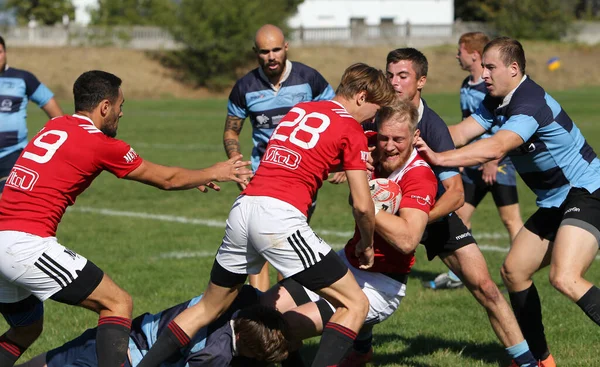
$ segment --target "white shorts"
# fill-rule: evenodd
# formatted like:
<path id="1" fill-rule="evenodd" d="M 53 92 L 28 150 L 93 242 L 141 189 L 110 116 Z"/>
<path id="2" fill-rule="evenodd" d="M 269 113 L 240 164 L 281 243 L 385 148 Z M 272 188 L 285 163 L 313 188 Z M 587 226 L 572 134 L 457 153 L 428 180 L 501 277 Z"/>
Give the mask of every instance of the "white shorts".
<path id="1" fill-rule="evenodd" d="M 274 198 L 262 196 L 250 196 L 242 195 L 235 200 L 226 223 L 225 235 L 217 254 L 216 259 L 221 266 L 232 273 L 241 274 L 258 274 L 267 260 L 286 278 L 292 276 L 316 264 L 331 251 L 331 247 L 315 234 L 309 226 L 305 215 L 292 205 Z"/>
<path id="2" fill-rule="evenodd" d="M 345 254 L 344 249 L 337 251 L 337 253 L 353 274 L 357 282 L 369 300 L 369 310 L 364 325 L 374 325 L 382 322 L 388 318 L 395 312 L 406 293 L 406 284 L 397 281 L 383 274 L 379 273 L 360 270 L 352 266 L 348 261 Z M 319 295 L 305 288 L 308 295 L 313 302 L 320 299 Z M 335 309 L 330 303 L 330 307 L 335 311 Z"/>
<path id="3" fill-rule="evenodd" d="M 87 259 L 79 255 L 59 244 L 55 237 L 41 237 L 18 231 L 0 231 L 0 303 L 13 303 L 23 300 L 32 294 L 42 301 L 47 299 L 70 284 L 79 276 L 78 272 L 82 270 L 87 263 Z"/>

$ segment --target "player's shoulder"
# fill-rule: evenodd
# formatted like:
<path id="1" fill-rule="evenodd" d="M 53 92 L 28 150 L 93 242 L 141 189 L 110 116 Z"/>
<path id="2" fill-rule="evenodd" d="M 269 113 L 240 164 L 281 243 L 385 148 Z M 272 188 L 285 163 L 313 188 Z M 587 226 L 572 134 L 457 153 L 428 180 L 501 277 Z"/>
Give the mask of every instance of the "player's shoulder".
<path id="1" fill-rule="evenodd" d="M 446 125 L 442 118 L 426 103 L 424 99 L 422 99 L 422 102 L 424 106 L 423 111 L 423 115 L 421 120 L 421 124 L 424 125 L 435 125 L 436 127 L 442 125 L 446 126 Z"/>
<path id="2" fill-rule="evenodd" d="M 14 67 L 10 67 L 0 76 L 3 78 L 13 78 L 22 79 L 27 82 L 32 81 L 37 81 L 36 77 L 33 73 L 23 69 L 13 68 Z"/>
<path id="3" fill-rule="evenodd" d="M 541 108 L 546 107 L 546 93 L 544 89 L 528 77 L 517 88 L 512 96 L 508 105 L 508 110 L 522 114 L 529 114 L 533 115 Z"/>
<path id="4" fill-rule="evenodd" d="M 298 74 L 302 74 L 306 76 L 310 76 L 321 75 L 317 70 L 307 65 L 300 62 L 295 61 L 291 61 L 292 65 L 292 69 L 291 72 L 294 73 Z"/>
<path id="5" fill-rule="evenodd" d="M 232 90 L 238 90 L 245 93 L 262 90 L 268 88 L 263 81 L 260 75 L 259 68 L 255 68 L 250 71 L 246 74 L 237 80 Z"/>

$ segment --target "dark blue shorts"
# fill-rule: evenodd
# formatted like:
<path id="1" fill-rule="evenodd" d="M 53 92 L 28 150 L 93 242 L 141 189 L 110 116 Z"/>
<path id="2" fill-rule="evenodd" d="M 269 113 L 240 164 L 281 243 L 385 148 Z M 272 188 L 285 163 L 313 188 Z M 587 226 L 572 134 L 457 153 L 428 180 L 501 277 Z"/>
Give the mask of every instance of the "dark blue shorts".
<path id="1" fill-rule="evenodd" d="M 98 363 L 96 353 L 96 328 L 87 330 L 78 337 L 66 343 L 62 346 L 47 352 L 46 357 L 46 362 L 48 367 L 97 367 Z M 132 367 L 128 360 L 125 363 L 125 367 Z"/>
<path id="2" fill-rule="evenodd" d="M 3 191 L 6 181 L 14 165 L 22 152 L 22 149 L 14 152 L 4 157 L 0 158 L 0 193 Z"/>
<path id="3" fill-rule="evenodd" d="M 516 170 L 512 162 L 509 158 L 505 158 L 499 163 L 496 181 L 493 185 L 488 185 L 483 181 L 482 172 L 477 168 L 469 167 L 465 167 L 461 175 L 463 183 L 465 196 L 465 202 L 470 204 L 476 208 L 489 191 L 491 193 L 497 207 L 501 207 L 518 203 L 518 195 L 516 185 Z"/>

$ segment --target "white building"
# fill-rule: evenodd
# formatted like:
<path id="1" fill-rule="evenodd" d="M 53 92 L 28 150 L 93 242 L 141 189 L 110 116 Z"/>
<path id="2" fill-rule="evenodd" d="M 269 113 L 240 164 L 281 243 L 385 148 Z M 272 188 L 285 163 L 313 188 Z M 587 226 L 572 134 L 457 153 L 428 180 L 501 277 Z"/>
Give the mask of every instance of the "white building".
<path id="1" fill-rule="evenodd" d="M 412 25 L 451 25 L 454 21 L 454 0 L 305 0 L 298 8 L 298 13 L 288 21 L 291 28 L 323 28 L 346 27 L 353 25 L 363 25 L 372 26 L 381 25 L 404 24 L 408 22 Z"/>
<path id="2" fill-rule="evenodd" d="M 90 16 L 90 10 L 98 7 L 98 0 L 71 0 L 75 8 L 75 23 L 82 25 L 88 25 L 91 19 Z"/>

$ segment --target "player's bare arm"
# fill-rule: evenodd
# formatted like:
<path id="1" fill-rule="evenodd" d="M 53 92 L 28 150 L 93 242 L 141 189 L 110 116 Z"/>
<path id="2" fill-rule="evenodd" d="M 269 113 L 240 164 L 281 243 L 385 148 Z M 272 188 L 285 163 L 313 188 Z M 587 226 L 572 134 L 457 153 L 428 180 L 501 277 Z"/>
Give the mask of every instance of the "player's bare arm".
<path id="1" fill-rule="evenodd" d="M 143 161 L 141 165 L 126 176 L 125 178 L 147 184 L 165 190 L 183 190 L 190 189 L 209 184 L 212 181 L 222 182 L 227 181 L 231 181 L 239 183 L 245 183 L 246 179 L 242 177 L 252 173 L 247 167 L 251 163 L 248 161 L 241 161 L 241 155 L 231 158 L 226 161 L 217 163 L 210 167 L 198 170 L 192 170 L 179 167 L 171 167 L 160 165 L 147 161 Z"/>
<path id="2" fill-rule="evenodd" d="M 47 114 L 49 118 L 53 118 L 55 117 L 64 115 L 64 113 L 55 99 L 56 98 L 51 98 L 42 108 L 43 111 Z"/>
<path id="3" fill-rule="evenodd" d="M 223 142 L 226 153 L 229 158 L 237 154 L 241 154 L 241 150 L 239 140 L 239 136 L 241 132 L 243 125 L 244 119 L 239 118 L 234 116 L 228 115 L 226 120 L 223 137 Z"/>
<path id="4" fill-rule="evenodd" d="M 418 138 L 416 146 L 419 152 L 427 161 L 433 165 L 448 167 L 473 166 L 487 162 L 491 160 L 503 158 L 509 151 L 518 147 L 524 143 L 523 139 L 516 133 L 508 130 L 500 130 L 491 137 L 474 142 L 459 149 L 447 151 L 439 153 L 433 152 L 425 142 L 420 138 Z"/>
<path id="5" fill-rule="evenodd" d="M 419 244 L 428 221 L 428 214 L 422 210 L 411 208 L 401 208 L 399 212 L 399 216 L 391 214 L 385 211 L 381 210 L 376 214 L 376 231 L 390 244 L 402 253 L 407 254 L 415 250 Z"/>
<path id="6" fill-rule="evenodd" d="M 486 132 L 485 130 L 473 117 L 469 116 L 458 124 L 452 125 L 448 127 L 450 133 L 454 143 L 457 148 L 461 147 L 467 144 L 472 140 Z"/>
<path id="7" fill-rule="evenodd" d="M 356 247 L 356 255 L 359 257 L 361 265 L 360 267 L 364 269 L 371 267 L 374 261 L 373 244 L 373 237 L 375 226 L 375 212 L 365 171 L 361 170 L 346 170 L 346 174 L 350 191 L 350 195 L 352 199 L 353 213 L 355 220 L 361 235 L 361 240 Z"/>
<path id="8" fill-rule="evenodd" d="M 438 199 L 429 214 L 429 224 L 439 219 L 460 208 L 464 203 L 464 191 L 462 179 L 460 175 L 456 175 L 442 181 L 445 191 Z"/>

